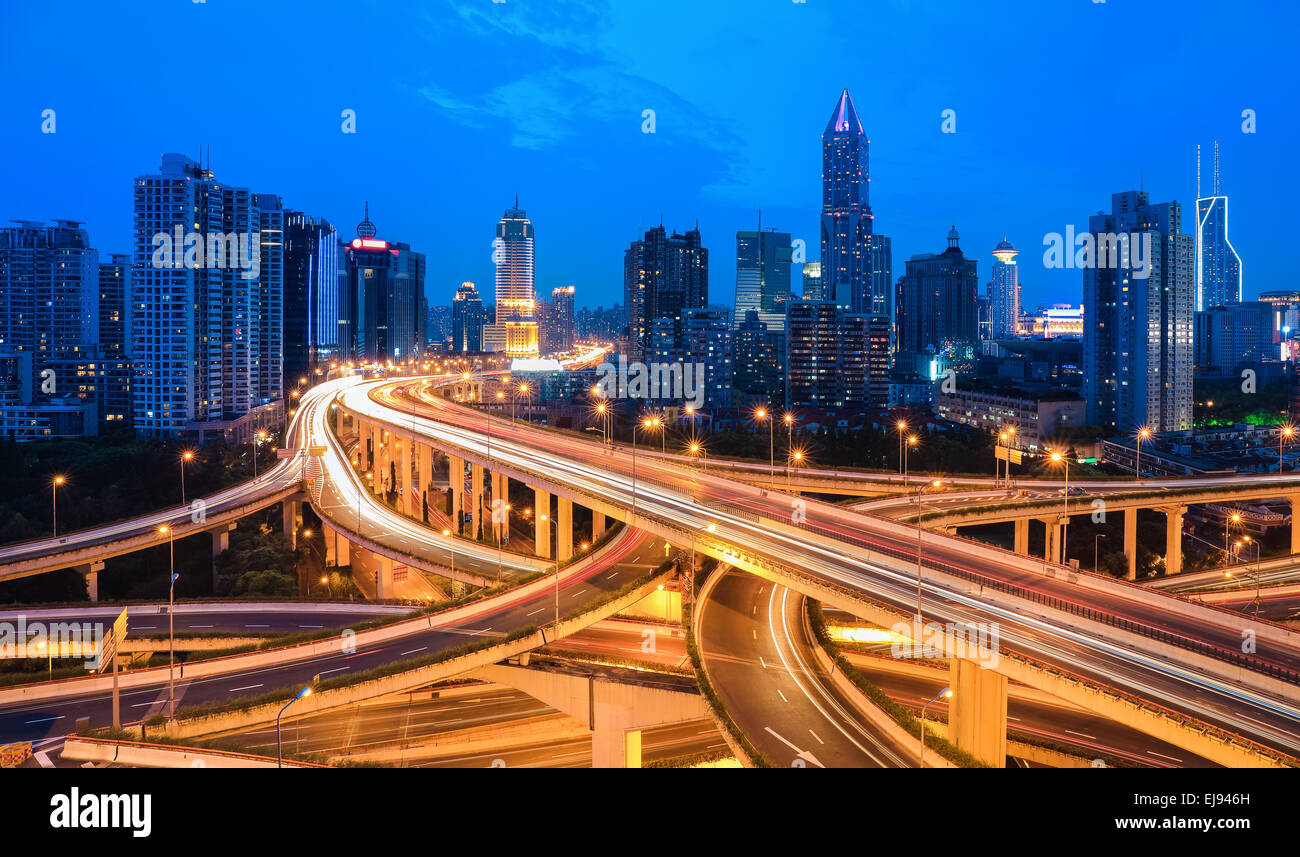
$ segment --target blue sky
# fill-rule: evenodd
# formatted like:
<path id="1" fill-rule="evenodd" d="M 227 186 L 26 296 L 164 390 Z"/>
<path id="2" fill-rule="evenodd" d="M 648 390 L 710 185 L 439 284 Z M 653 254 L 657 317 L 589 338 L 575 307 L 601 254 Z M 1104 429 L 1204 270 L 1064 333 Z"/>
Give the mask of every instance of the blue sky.
<path id="1" fill-rule="evenodd" d="M 872 143 L 872 202 L 878 230 L 893 237 L 895 274 L 911 254 L 940 251 L 952 223 L 987 280 L 992 248 L 1005 234 L 1020 248 L 1025 305 L 1080 300 L 1079 271 L 1044 269 L 1042 238 L 1109 206 L 1110 193 L 1144 184 L 1155 200 L 1179 199 L 1191 232 L 1197 144 L 1221 140 L 1233 239 L 1243 259 L 1247 295 L 1297 285 L 1289 267 L 1297 185 L 1294 42 L 1299 14 L 1293 2 L 1172 0 L 928 0 L 561 0 L 345 2 L 137 0 L 133 2 L 5 3 L 0 7 L 0 66 L 6 82 L 6 107 L 0 114 L 0 219 L 84 219 L 101 253 L 129 250 L 132 177 L 157 170 L 160 153 L 210 147 L 218 179 L 283 196 L 287 206 L 328 217 L 350 238 L 367 199 L 382 238 L 406 241 L 427 254 L 429 301 L 446 304 L 460 280 L 473 280 L 491 294 L 493 225 L 517 193 L 537 228 L 537 289 L 574 284 L 585 306 L 622 301 L 622 249 L 662 216 L 669 229 L 699 224 L 711 256 L 711 299 L 730 305 L 734 289 L 734 234 L 758 219 L 806 241 L 815 259 L 820 201 L 820 136 L 842 87 L 849 87 Z M 344 109 L 356 110 L 356 135 L 340 132 Z M 44 109 L 56 110 L 56 134 L 40 133 Z M 1242 110 L 1256 112 L 1257 134 L 1242 134 Z M 941 134 L 941 113 L 956 111 L 956 134 Z M 642 110 L 656 111 L 656 134 L 642 134 Z"/>

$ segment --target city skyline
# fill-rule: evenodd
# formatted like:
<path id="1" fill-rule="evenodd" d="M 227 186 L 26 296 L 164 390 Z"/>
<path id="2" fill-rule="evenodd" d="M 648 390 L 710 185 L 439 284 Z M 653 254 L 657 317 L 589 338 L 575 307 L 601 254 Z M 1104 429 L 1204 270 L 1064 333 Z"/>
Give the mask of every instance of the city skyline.
<path id="1" fill-rule="evenodd" d="M 621 299 L 621 249 L 654 222 L 699 223 L 707 246 L 722 250 L 761 206 L 766 222 L 806 243 L 810 262 L 817 253 L 819 131 L 825 126 L 827 102 L 847 86 L 875 151 L 873 203 L 894 242 L 895 265 L 930 248 L 927 237 L 955 222 L 976 256 L 990 250 L 1005 236 L 1019 248 L 1024 307 L 1078 301 L 1083 287 L 1077 272 L 1044 269 L 1040 240 L 1103 208 L 1112 188 L 1144 186 L 1193 209 L 1195 147 L 1219 139 L 1234 201 L 1234 245 L 1249 263 L 1244 297 L 1285 286 L 1280 260 L 1261 250 L 1281 243 L 1279 206 L 1294 178 L 1277 174 L 1291 117 L 1245 97 L 1251 80 L 1270 73 L 1266 50 L 1244 51 L 1191 99 L 1176 95 L 1157 113 L 1171 132 L 1106 136 L 1104 150 L 1082 143 L 1080 123 L 1114 121 L 1134 112 L 1141 100 L 1121 88 L 1084 115 L 1052 89 L 1058 110 L 1040 111 L 1032 123 L 1005 122 L 1007 104 L 1042 104 L 1048 83 L 1021 83 L 1018 63 L 1039 65 L 1038 78 L 1068 71 L 1072 48 L 1045 54 L 1040 40 L 1054 26 L 1104 34 L 1109 10 L 1079 8 L 1047 14 L 1034 26 L 1010 2 L 978 13 L 955 10 L 947 20 L 1018 39 L 1026 49 L 1015 64 L 969 53 L 923 69 L 869 68 L 848 56 L 831 72 L 807 67 L 753 95 L 727 85 L 729 46 L 696 65 L 694 78 L 659 68 L 659 81 L 619 53 L 627 11 L 619 5 L 562 4 L 578 24 L 555 9 L 527 11 L 506 6 L 414 21 L 405 41 L 455 36 L 448 58 L 471 59 L 476 45 L 501 29 L 518 38 L 522 60 L 556 51 L 564 74 L 518 79 L 473 59 L 435 88 L 411 62 L 373 58 L 362 81 L 314 89 L 303 106 L 249 107 L 270 122 L 282 155 L 242 123 L 180 105 L 123 144 L 89 131 L 104 108 L 54 73 L 37 79 L 20 70 L 17 108 L 4 119 L 7 160 L 35 165 L 11 177 L 11 216 L 34 220 L 75 219 L 84 222 L 101 254 L 129 250 L 129 178 L 150 167 L 160 152 L 211 146 L 214 169 L 252 187 L 272 187 L 290 207 L 346 224 L 368 198 L 384 227 L 413 245 L 445 249 L 430 260 L 426 291 L 430 304 L 448 304 L 459 282 L 491 283 L 491 226 L 516 193 L 544 234 L 537 247 L 537 289 L 575 284 L 581 305 L 609 305 Z M 790 4 L 799 8 L 771 10 L 773 28 L 835 48 L 831 5 Z M 169 9 L 139 26 L 148 32 L 203 16 L 218 37 L 237 25 L 235 8 Z M 1159 3 L 1125 11 L 1124 26 L 1155 30 L 1153 55 L 1195 23 L 1194 7 L 1165 34 Z M 443 157 L 431 163 L 401 124 L 410 121 L 445 147 Z M 629 155 L 640 167 L 615 188 L 591 178 Z M 781 122 L 757 124 L 756 94 L 780 104 Z M 567 101 L 583 83 L 601 88 L 598 109 Z M 962 61 L 988 64 L 980 87 L 961 82 Z M 41 67 L 26 45 L 5 43 L 20 69 Z M 704 9 L 690 45 L 721 25 L 718 14 Z M 1241 134 L 1242 110 L 1255 110 L 1269 133 Z M 724 254 L 714 261 L 717 282 L 733 281 L 733 261 Z M 270 14 L 269 27 L 314 27 L 287 14 Z M 584 142 L 597 134 L 611 139 L 610 153 L 596 153 Z M 39 133 L 44 109 L 56 110 L 56 134 Z M 595 28 L 598 35 L 587 47 L 572 39 L 574 28 Z M 920 40 L 941 26 L 909 20 L 906 25 Z M 111 32 L 122 25 L 107 16 L 85 32 Z M 357 134 L 342 134 L 343 110 L 354 111 Z M 1251 24 L 1247 10 L 1222 24 L 1230 31 Z M 654 110 L 654 134 L 643 134 L 644 110 Z M 954 134 L 943 134 L 946 110 L 953 110 Z M 884 9 L 882 25 L 897 23 L 898 10 Z M 593 69 L 608 69 L 608 80 L 592 84 Z M 1152 67 L 1156 59 L 1136 58 L 1134 68 Z M 919 97 L 893 96 L 890 83 Z M 1046 188 L 1052 199 L 1034 205 Z"/>

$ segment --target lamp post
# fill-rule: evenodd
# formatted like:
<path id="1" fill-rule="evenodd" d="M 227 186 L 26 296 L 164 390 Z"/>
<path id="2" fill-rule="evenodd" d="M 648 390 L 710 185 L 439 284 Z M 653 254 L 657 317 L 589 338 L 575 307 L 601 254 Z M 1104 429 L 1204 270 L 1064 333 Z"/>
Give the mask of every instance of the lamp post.
<path id="1" fill-rule="evenodd" d="M 1279 474 L 1283 473 L 1283 445 L 1284 441 L 1288 441 L 1295 435 L 1295 428 L 1289 425 L 1283 427 L 1279 432 L 1279 455 L 1278 459 L 1279 467 Z"/>
<path id="2" fill-rule="evenodd" d="M 904 483 L 906 482 L 908 473 L 907 460 L 910 449 L 915 447 L 919 444 L 919 440 L 917 436 L 913 435 L 907 438 L 906 444 L 903 448 L 903 454 L 902 459 L 903 463 L 902 472 Z"/>
<path id="3" fill-rule="evenodd" d="M 56 475 L 52 480 L 51 484 L 52 490 L 52 522 L 53 536 L 57 539 L 57 489 L 66 483 L 66 478 L 61 475 Z"/>
<path id="4" fill-rule="evenodd" d="M 783 416 L 783 422 L 785 423 L 787 430 L 787 457 L 793 444 L 792 441 L 793 425 L 795 421 L 795 417 L 791 412 L 786 412 Z"/>
<path id="5" fill-rule="evenodd" d="M 185 464 L 193 460 L 194 456 L 194 452 L 190 450 L 185 450 L 180 457 L 180 481 L 182 505 L 186 503 L 185 480 Z"/>
<path id="6" fill-rule="evenodd" d="M 1068 548 L 1069 502 L 1070 495 L 1069 490 L 1069 466 L 1068 457 L 1057 450 L 1051 454 L 1051 461 L 1060 463 L 1064 465 L 1065 480 L 1064 523 L 1062 529 L 1062 540 L 1061 549 L 1062 565 L 1068 561 Z"/>
<path id="7" fill-rule="evenodd" d="M 770 413 L 767 408 L 759 408 L 754 411 L 754 417 L 756 422 L 762 422 L 766 420 L 769 422 L 769 449 L 770 453 L 769 468 L 769 488 L 774 488 L 774 422 Z"/>
<path id="8" fill-rule="evenodd" d="M 904 463 L 905 457 L 905 448 L 904 446 L 906 437 L 907 423 L 901 420 L 895 425 L 898 431 L 900 448 L 899 461 L 899 474 L 905 478 L 905 467 Z"/>
<path id="9" fill-rule="evenodd" d="M 311 694 L 311 690 L 309 686 L 305 686 L 283 707 L 282 707 L 277 715 L 276 723 L 277 741 L 277 768 L 282 768 L 281 718 L 285 710 L 296 701 Z"/>
<path id="10" fill-rule="evenodd" d="M 1225 533 L 1224 546 L 1225 554 L 1230 554 L 1229 546 L 1230 540 L 1230 528 L 1232 524 L 1240 524 L 1242 520 L 1242 516 L 1239 512 L 1235 512 L 1230 515 L 1225 517 Z"/>
<path id="11" fill-rule="evenodd" d="M 925 735 L 925 714 L 929 705 L 941 698 L 950 699 L 953 695 L 952 691 L 950 687 L 946 687 L 925 703 L 922 708 L 920 727 L 920 762 L 919 767 L 923 769 L 924 765 Z"/>
<path id="12" fill-rule="evenodd" d="M 924 485 L 918 485 L 917 500 L 917 515 L 915 524 L 917 531 L 917 622 L 918 633 L 923 623 L 922 612 L 922 578 L 923 528 L 921 518 L 922 511 L 921 500 Z M 934 480 L 931 484 L 936 488 L 940 488 L 943 484 L 941 480 Z"/>
<path id="13" fill-rule="evenodd" d="M 175 720 L 174 673 L 174 585 L 178 576 L 174 569 L 174 529 L 170 526 L 164 525 L 159 528 L 159 534 L 168 536 L 169 550 L 169 566 L 170 570 L 169 585 L 169 669 L 168 682 L 169 718 Z"/>
<path id="14" fill-rule="evenodd" d="M 1257 589 L 1254 601 L 1255 611 L 1255 616 L 1258 618 L 1262 601 L 1262 588 L 1261 571 L 1259 565 L 1259 553 L 1260 543 L 1252 541 L 1250 536 L 1245 536 L 1244 540 L 1255 548 L 1255 558 L 1256 568 L 1255 572 L 1246 571 L 1242 572 L 1249 578 L 1253 578 L 1256 583 Z M 1229 579 L 1233 578 L 1233 572 L 1230 570 L 1225 572 L 1225 577 Z M 1238 541 L 1237 546 L 1240 547 L 1242 543 Z"/>
<path id="15" fill-rule="evenodd" d="M 597 404 L 596 409 L 600 419 L 602 435 L 602 445 L 608 445 L 608 436 L 607 432 L 608 418 L 608 413 L 609 409 L 607 403 L 601 402 Z"/>
<path id="16" fill-rule="evenodd" d="M 257 458 L 258 442 L 266 440 L 268 436 L 264 430 L 259 430 L 255 435 L 253 441 L 253 449 L 252 453 L 253 461 L 253 471 L 254 479 L 257 479 Z"/>
<path id="17" fill-rule="evenodd" d="M 1151 438 L 1152 432 L 1150 428 L 1146 427 L 1142 427 L 1135 433 L 1136 447 L 1135 480 L 1141 480 L 1140 460 L 1142 443 Z"/>
<path id="18" fill-rule="evenodd" d="M 792 466 L 800 466 L 803 462 L 804 458 L 804 454 L 802 450 L 791 450 L 788 455 L 787 460 L 787 492 L 793 492 L 792 483 L 791 470 Z"/>
<path id="19" fill-rule="evenodd" d="M 637 425 L 634 421 L 632 428 L 632 507 L 631 512 L 634 517 L 636 508 L 636 439 Z M 655 430 L 662 426 L 662 420 L 658 417 L 647 417 L 642 423 L 643 427 L 648 431 Z"/>

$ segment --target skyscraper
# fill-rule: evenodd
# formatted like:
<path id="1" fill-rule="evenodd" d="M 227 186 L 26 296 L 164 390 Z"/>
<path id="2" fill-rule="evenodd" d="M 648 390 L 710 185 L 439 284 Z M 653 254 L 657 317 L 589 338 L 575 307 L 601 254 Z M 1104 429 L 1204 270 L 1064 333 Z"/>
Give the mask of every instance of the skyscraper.
<path id="1" fill-rule="evenodd" d="M 972 366 L 978 348 L 977 261 L 965 257 L 959 246 L 959 234 L 954 226 L 947 235 L 948 247 L 942 254 L 916 254 L 906 261 L 906 272 L 897 283 L 896 312 L 897 344 L 895 365 L 905 371 L 915 371 L 918 356 L 929 353 L 931 349 L 943 358 L 946 365 L 962 370 Z"/>
<path id="2" fill-rule="evenodd" d="M 757 231 L 738 231 L 736 237 L 737 250 L 736 271 L 735 310 L 736 325 L 741 324 L 748 312 L 755 311 L 768 330 L 785 332 L 785 308 L 791 297 L 791 282 L 790 271 L 792 250 L 790 234 L 772 230 L 762 231 L 761 214 Z"/>
<path id="3" fill-rule="evenodd" d="M 1220 193 L 1219 145 L 1216 140 L 1214 147 L 1212 194 L 1205 198 L 1201 194 L 1200 146 L 1197 149 L 1197 208 L 1195 289 L 1196 293 L 1196 310 L 1201 311 L 1242 302 L 1242 270 L 1241 261 L 1229 239 L 1228 230 L 1228 197 Z"/>
<path id="4" fill-rule="evenodd" d="M 842 406 L 844 388 L 841 373 L 840 351 L 843 332 L 843 312 L 834 301 L 802 301 L 791 303 L 787 315 L 786 346 L 786 407 L 832 409 Z"/>
<path id="5" fill-rule="evenodd" d="M 822 267 L 820 262 L 805 262 L 802 266 L 802 300 L 821 300 L 825 299 L 823 290 Z"/>
<path id="6" fill-rule="evenodd" d="M 1018 279 L 1018 265 L 1015 259 L 1018 252 L 1005 237 L 992 252 L 998 261 L 993 266 L 989 294 L 990 306 L 991 338 L 996 339 L 1012 338 L 1016 336 L 1020 310 L 1020 285 Z"/>
<path id="7" fill-rule="evenodd" d="M 282 215 L 277 198 L 218 182 L 212 172 L 187 156 L 165 153 L 159 172 L 134 179 L 135 242 L 131 280 L 131 354 L 136 367 L 132 390 L 135 430 L 149 436 L 166 436 L 192 429 L 202 432 L 203 424 L 235 420 L 281 396 L 282 315 L 279 301 L 282 288 Z"/>
<path id="8" fill-rule="evenodd" d="M 851 312 L 860 312 L 870 301 L 870 236 L 872 232 L 872 216 L 869 200 L 869 141 L 863 129 L 849 92 L 844 89 L 822 136 L 822 179 L 821 260 L 824 297 Z"/>
<path id="9" fill-rule="evenodd" d="M 473 282 L 466 281 L 460 285 L 453 300 L 452 309 L 452 352 L 483 352 L 483 328 L 486 323 L 486 315 L 480 295 Z"/>
<path id="10" fill-rule="evenodd" d="M 344 275 L 339 300 L 341 316 L 346 315 L 353 338 L 349 343 L 340 343 L 341 348 L 348 348 L 348 359 L 398 363 L 421 356 L 426 340 L 427 311 L 423 303 L 424 293 L 425 255 L 413 251 L 408 244 L 377 239 L 377 227 L 368 220 L 368 205 L 366 217 L 357 227 L 357 237 L 346 246 Z"/>
<path id="11" fill-rule="evenodd" d="M 99 272 L 97 251 L 91 248 L 88 233 L 78 221 L 57 220 L 50 224 L 33 221 L 12 221 L 18 225 L 0 228 L 0 352 L 30 352 L 32 378 L 39 379 L 49 360 L 76 356 L 87 353 L 99 341 Z M 42 384 L 37 380 L 33 388 L 39 390 Z"/>
<path id="12" fill-rule="evenodd" d="M 326 220 L 295 211 L 287 211 L 285 215 L 284 238 L 284 389 L 296 387 L 300 377 L 312 377 L 318 364 L 338 355 L 339 283 L 337 230 Z"/>
<path id="13" fill-rule="evenodd" d="M 732 337 L 734 406 L 742 408 L 785 401 L 785 332 L 768 331 L 755 310 L 750 310 L 735 328 Z"/>
<path id="14" fill-rule="evenodd" d="M 633 359 L 644 361 L 652 348 L 651 338 L 652 324 L 656 319 L 670 319 L 675 326 L 676 336 L 680 337 L 680 322 L 683 310 L 704 308 L 708 302 L 708 250 L 703 248 L 698 228 L 683 234 L 673 233 L 669 236 L 662 224 L 646 232 L 643 240 L 633 242 L 624 254 L 625 295 L 629 321 L 630 352 Z"/>
<path id="15" fill-rule="evenodd" d="M 1085 315 L 1083 345 L 1084 396 L 1088 407 L 1088 423 L 1123 433 L 1142 426 L 1157 432 L 1190 429 L 1192 424 L 1192 390 L 1195 238 L 1181 233 L 1181 205 L 1176 202 L 1151 204 L 1145 191 L 1129 191 L 1112 195 L 1112 212 L 1090 217 L 1089 226 L 1093 247 L 1110 246 L 1110 252 L 1097 251 L 1095 263 L 1083 271 Z M 1128 252 L 1114 249 L 1127 246 Z"/>
<path id="16" fill-rule="evenodd" d="M 683 310 L 682 327 L 683 350 L 680 356 L 688 371 L 694 371 L 694 365 L 702 366 L 704 379 L 703 406 L 708 409 L 725 408 L 732 406 L 733 366 L 732 335 L 730 313 L 724 308 L 709 307 Z"/>
<path id="17" fill-rule="evenodd" d="M 535 357 L 539 354 L 538 326 L 536 311 L 534 228 L 525 211 L 519 207 L 517 198 L 515 207 L 506 210 L 497 226 L 494 247 L 494 259 L 496 263 L 496 316 L 491 335 L 484 339 L 502 343 L 507 354 L 520 357 Z"/>

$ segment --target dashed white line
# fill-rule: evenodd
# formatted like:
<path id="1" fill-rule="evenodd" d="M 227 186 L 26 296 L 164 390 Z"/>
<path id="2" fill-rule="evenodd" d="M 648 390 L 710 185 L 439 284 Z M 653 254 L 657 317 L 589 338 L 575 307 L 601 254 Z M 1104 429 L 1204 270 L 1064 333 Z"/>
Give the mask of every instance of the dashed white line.
<path id="1" fill-rule="evenodd" d="M 788 699 L 787 699 L 779 688 L 777 690 L 778 695 L 782 698 L 783 701 L 788 703 Z"/>
<path id="2" fill-rule="evenodd" d="M 256 689 L 265 686 L 262 684 L 256 684 L 256 685 L 234 688 L 230 689 L 230 692 L 237 692 L 239 691 Z"/>

